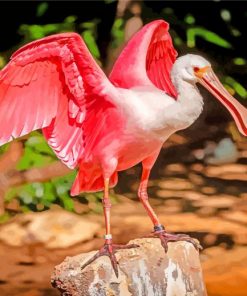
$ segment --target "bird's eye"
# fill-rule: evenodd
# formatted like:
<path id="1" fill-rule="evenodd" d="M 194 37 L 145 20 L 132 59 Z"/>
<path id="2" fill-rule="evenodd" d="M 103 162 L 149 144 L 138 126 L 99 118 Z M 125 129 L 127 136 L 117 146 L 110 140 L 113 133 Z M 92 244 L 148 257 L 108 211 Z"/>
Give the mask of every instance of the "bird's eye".
<path id="1" fill-rule="evenodd" d="M 195 67 L 193 68 L 194 72 L 197 72 L 201 69 L 199 67 Z"/>

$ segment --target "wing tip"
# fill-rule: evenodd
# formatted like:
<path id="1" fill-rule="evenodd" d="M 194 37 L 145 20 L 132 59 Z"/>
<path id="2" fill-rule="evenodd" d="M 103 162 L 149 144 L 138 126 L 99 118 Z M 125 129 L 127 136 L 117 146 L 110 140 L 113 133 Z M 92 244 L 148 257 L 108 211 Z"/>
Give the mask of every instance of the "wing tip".
<path id="1" fill-rule="evenodd" d="M 24 51 L 28 49 L 34 47 L 32 46 L 37 46 L 43 43 L 55 41 L 59 39 L 69 38 L 82 39 L 80 35 L 81 34 L 79 34 L 75 32 L 64 32 L 66 33 L 53 34 L 42 38 L 37 40 L 35 40 L 26 44 L 20 48 L 11 55 L 11 59 L 15 58 L 17 56 Z"/>

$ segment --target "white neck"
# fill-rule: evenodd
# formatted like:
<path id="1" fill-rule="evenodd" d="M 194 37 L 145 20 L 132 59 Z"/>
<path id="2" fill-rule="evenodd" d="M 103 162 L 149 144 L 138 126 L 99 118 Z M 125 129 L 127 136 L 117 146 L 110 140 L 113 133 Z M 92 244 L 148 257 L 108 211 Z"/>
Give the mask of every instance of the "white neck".
<path id="1" fill-rule="evenodd" d="M 128 126 L 138 128 L 144 132 L 155 133 L 161 141 L 166 140 L 167 137 L 178 130 L 184 129 L 191 125 L 198 117 L 202 110 L 203 104 L 203 100 L 195 84 L 190 83 L 182 79 L 179 75 L 175 75 L 173 81 L 175 87 L 178 93 L 178 98 L 175 100 L 160 90 L 155 87 L 138 87 L 131 89 L 118 89 L 121 97 L 117 102 L 125 113 L 128 120 Z"/>
<path id="2" fill-rule="evenodd" d="M 172 79 L 175 87 L 178 93 L 177 102 L 176 107 L 175 113 L 176 111 L 176 121 L 177 119 L 176 127 L 179 129 L 183 129 L 189 126 L 198 118 L 202 111 L 203 107 L 203 99 L 195 83 L 191 82 L 187 82 L 178 75 L 173 75 Z"/>

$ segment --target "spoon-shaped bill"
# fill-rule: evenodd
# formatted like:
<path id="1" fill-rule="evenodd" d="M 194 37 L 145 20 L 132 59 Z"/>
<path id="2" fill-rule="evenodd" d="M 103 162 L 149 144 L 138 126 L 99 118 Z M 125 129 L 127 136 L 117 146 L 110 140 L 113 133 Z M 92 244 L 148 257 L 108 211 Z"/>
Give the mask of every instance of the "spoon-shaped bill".
<path id="1" fill-rule="evenodd" d="M 242 105 L 233 97 L 230 94 L 224 87 L 219 80 L 213 71 L 211 67 L 206 67 L 195 71 L 195 75 L 197 76 L 199 84 L 200 83 L 201 84 L 213 94 L 228 110 L 231 114 L 234 119 L 239 130 L 243 135 L 247 136 L 247 109 Z"/>

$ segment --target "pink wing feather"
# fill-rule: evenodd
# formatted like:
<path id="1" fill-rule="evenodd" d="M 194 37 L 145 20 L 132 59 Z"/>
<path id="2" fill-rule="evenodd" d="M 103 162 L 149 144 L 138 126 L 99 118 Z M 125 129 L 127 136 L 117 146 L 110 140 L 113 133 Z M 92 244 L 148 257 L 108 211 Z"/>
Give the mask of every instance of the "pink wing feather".
<path id="1" fill-rule="evenodd" d="M 27 134 L 33 130 L 42 128 L 45 136 L 58 157 L 69 167 L 74 168 L 82 159 L 89 158 L 98 130 L 108 116 L 109 110 L 115 107 L 109 100 L 110 96 L 115 90 L 102 71 L 93 59 L 81 37 L 75 33 L 65 33 L 51 36 L 31 43 L 23 47 L 13 54 L 9 63 L 0 73 L 0 116 L 1 120 L 0 131 L 0 145 L 20 136 Z M 100 98 L 100 108 L 94 108 Z M 104 108 L 105 112 L 101 112 Z"/>
<path id="2" fill-rule="evenodd" d="M 147 86 L 154 85 L 158 88 L 164 90 L 166 93 L 175 98 L 177 97 L 177 93 L 172 83 L 170 76 L 171 69 L 177 57 L 177 53 L 173 46 L 169 32 L 168 34 L 169 24 L 162 20 L 156 20 L 146 25 L 138 32 L 134 36 L 128 43 L 117 60 L 110 75 L 110 80 L 117 86 L 125 88 L 129 88 L 139 86 Z"/>

